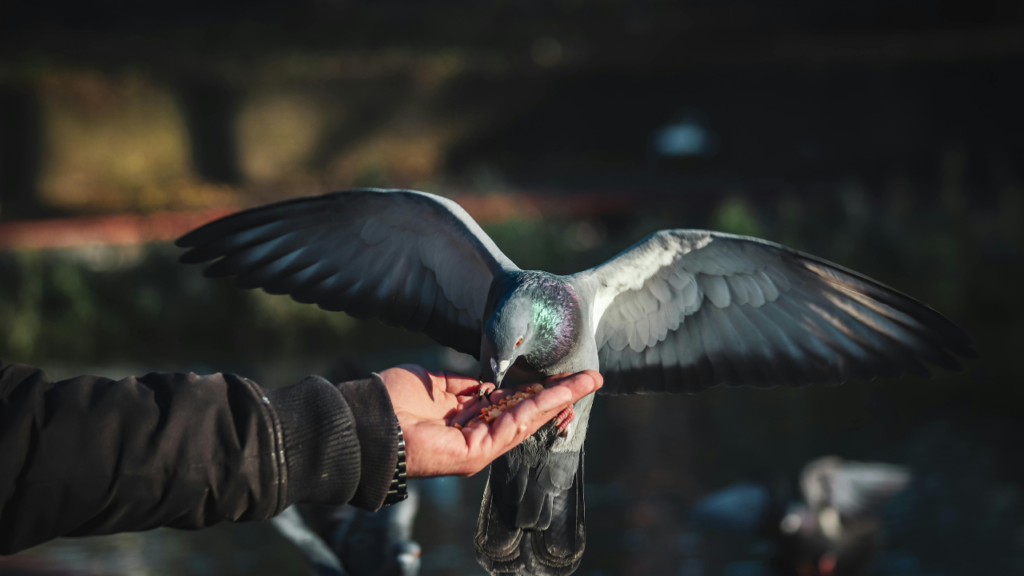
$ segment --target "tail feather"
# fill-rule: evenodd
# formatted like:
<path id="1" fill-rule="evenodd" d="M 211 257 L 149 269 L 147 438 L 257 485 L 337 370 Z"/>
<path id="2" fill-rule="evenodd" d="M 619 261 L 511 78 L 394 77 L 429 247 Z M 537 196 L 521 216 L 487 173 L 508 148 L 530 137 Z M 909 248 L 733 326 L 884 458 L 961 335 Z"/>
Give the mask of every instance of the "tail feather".
<path id="1" fill-rule="evenodd" d="M 538 483 L 537 468 L 529 470 L 529 485 L 524 491 L 513 482 L 493 482 L 505 471 L 497 461 L 491 471 L 492 476 L 485 490 L 474 541 L 477 551 L 478 562 L 492 575 L 537 576 L 567 576 L 577 570 L 584 551 L 586 538 L 583 481 L 583 455 L 581 451 L 576 470 L 567 489 L 541 494 L 534 487 Z M 510 519 L 529 519 L 531 528 L 520 528 Z M 518 502 L 509 502 L 504 499 L 518 492 L 526 497 Z M 536 511 L 536 515 L 525 513 L 525 509 Z M 519 476 L 518 471 L 510 480 Z M 492 490 L 492 483 L 497 484 Z"/>

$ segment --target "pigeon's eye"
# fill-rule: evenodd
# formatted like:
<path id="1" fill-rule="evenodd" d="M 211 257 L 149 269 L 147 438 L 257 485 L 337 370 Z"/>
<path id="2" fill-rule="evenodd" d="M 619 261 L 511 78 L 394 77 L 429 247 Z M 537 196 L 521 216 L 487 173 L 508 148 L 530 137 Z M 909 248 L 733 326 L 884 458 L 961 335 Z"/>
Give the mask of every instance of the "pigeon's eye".
<path id="1" fill-rule="evenodd" d="M 519 347 L 522 343 L 523 342 L 523 338 L 521 336 L 517 341 L 515 345 L 515 347 Z"/>

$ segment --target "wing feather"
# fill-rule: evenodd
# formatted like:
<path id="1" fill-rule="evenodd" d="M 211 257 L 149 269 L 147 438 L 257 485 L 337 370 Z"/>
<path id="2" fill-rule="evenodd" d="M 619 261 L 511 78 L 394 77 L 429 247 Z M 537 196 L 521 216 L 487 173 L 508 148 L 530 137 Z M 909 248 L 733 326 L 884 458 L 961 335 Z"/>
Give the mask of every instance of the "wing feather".
<path id="1" fill-rule="evenodd" d="M 573 276 L 577 284 L 593 291 L 595 334 L 606 384 L 601 393 L 694 392 L 712 386 L 836 385 L 846 381 L 896 376 L 903 373 L 928 377 L 928 364 L 956 371 L 963 360 L 977 357 L 970 337 L 938 312 L 917 301 L 864 276 L 831 263 L 763 240 L 703 231 L 671 230 L 654 234 L 603 265 Z"/>
<path id="2" fill-rule="evenodd" d="M 241 288 L 262 288 L 272 294 L 290 294 L 296 301 L 315 304 L 327 310 L 343 311 L 357 318 L 377 317 L 386 324 L 426 333 L 437 341 L 475 356 L 479 354 L 480 332 L 489 288 L 495 276 L 517 269 L 463 209 L 448 199 L 420 192 L 401 190 L 360 189 L 286 201 L 244 211 L 201 227 L 178 240 L 178 246 L 189 249 L 180 259 L 186 263 L 212 262 L 203 272 L 212 277 L 231 276 Z"/>

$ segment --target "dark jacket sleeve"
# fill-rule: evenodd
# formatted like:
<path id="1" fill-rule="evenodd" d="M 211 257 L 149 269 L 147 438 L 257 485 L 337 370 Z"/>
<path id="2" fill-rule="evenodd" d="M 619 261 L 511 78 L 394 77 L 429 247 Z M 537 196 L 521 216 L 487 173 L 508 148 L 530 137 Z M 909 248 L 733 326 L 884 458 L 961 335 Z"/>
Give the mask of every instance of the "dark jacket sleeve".
<path id="1" fill-rule="evenodd" d="M 143 530 L 164 526 L 198 529 L 223 521 L 266 520 L 293 503 L 353 504 L 376 510 L 383 503 L 397 459 L 396 419 L 386 390 L 377 376 L 336 386 L 315 375 L 287 388 L 265 389 L 240 376 L 157 373 L 115 381 L 87 375 L 53 383 L 43 371 L 20 364 L 0 367 L 0 555 L 13 553 L 59 536 L 79 536 Z"/>

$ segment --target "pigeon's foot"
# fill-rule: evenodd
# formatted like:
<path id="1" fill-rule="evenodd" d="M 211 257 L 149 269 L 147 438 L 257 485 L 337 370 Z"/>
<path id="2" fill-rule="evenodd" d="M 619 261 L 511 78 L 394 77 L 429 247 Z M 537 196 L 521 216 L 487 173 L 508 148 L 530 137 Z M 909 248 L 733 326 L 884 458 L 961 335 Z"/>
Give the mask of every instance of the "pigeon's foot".
<path id="1" fill-rule="evenodd" d="M 574 420 L 575 416 L 574 406 L 570 405 L 556 416 L 554 420 L 554 425 L 558 428 L 560 437 L 566 437 L 569 424 Z"/>
<path id="2" fill-rule="evenodd" d="M 478 399 L 482 400 L 486 397 L 490 403 L 490 394 L 497 388 L 493 383 L 485 382 L 481 381 L 478 390 Z"/>

